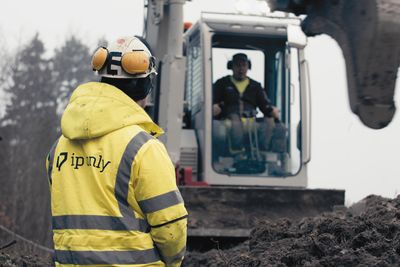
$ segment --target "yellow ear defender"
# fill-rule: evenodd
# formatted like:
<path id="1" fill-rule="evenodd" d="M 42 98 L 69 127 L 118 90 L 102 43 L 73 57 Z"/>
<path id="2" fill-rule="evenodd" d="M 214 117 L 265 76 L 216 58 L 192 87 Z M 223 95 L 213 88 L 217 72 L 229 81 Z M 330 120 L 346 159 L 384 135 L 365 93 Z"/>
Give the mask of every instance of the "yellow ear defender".
<path id="1" fill-rule="evenodd" d="M 92 66 L 93 70 L 99 71 L 100 70 L 105 66 L 108 58 L 108 50 L 104 47 L 99 47 L 95 52 L 93 55 L 92 60 Z"/>
<path id="2" fill-rule="evenodd" d="M 150 61 L 151 59 L 149 54 L 142 50 L 136 50 L 138 51 L 133 51 L 123 54 L 121 61 L 121 66 L 124 71 L 129 74 L 140 74 L 145 73 L 149 70 L 151 63 Z M 109 56 L 109 51 L 104 47 L 99 47 L 93 55 L 92 60 L 92 67 L 94 71 L 99 71 L 105 67 L 107 63 Z"/>
<path id="3" fill-rule="evenodd" d="M 123 55 L 121 59 L 121 66 L 124 71 L 130 74 L 135 74 L 146 73 L 150 66 L 150 61 L 149 54 L 142 50 L 137 50 L 139 51 L 134 51 L 128 52 Z"/>

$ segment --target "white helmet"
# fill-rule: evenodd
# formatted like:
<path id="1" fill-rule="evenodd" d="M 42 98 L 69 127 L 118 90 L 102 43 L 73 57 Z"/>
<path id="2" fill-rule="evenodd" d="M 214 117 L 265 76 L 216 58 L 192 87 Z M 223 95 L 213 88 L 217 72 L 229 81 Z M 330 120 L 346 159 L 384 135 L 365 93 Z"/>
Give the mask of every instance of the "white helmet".
<path id="1" fill-rule="evenodd" d="M 107 47 L 99 47 L 92 56 L 92 67 L 101 77 L 116 78 L 145 78 L 152 74 L 157 74 L 155 67 L 155 59 L 151 54 L 149 50 L 138 37 L 124 37 L 118 39 L 113 43 Z"/>

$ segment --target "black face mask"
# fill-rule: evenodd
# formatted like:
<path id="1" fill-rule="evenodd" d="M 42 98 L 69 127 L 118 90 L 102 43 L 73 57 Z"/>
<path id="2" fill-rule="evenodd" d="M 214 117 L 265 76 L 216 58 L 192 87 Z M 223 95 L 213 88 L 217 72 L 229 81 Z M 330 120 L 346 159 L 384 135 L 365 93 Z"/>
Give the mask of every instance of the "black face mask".
<path id="1" fill-rule="evenodd" d="M 152 79 L 149 77 L 134 79 L 116 79 L 104 77 L 102 77 L 100 81 L 101 82 L 109 84 L 114 86 L 118 88 L 126 94 L 132 99 L 135 101 L 141 100 L 145 98 L 151 91 L 153 86 L 152 83 Z"/>

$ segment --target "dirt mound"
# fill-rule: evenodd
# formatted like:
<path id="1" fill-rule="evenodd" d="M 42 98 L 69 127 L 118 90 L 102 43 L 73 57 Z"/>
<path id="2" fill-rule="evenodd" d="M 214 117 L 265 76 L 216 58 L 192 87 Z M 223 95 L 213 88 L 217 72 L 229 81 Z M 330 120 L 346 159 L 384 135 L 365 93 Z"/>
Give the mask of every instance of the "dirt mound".
<path id="1" fill-rule="evenodd" d="M 400 266 L 400 195 L 395 199 L 387 199 L 377 196 L 370 196 L 348 209 L 311 218 L 306 218 L 296 222 L 285 219 L 274 221 L 262 221 L 253 229 L 249 240 L 243 244 L 228 250 L 214 250 L 204 253 L 191 252 L 187 254 L 183 266 L 187 267 L 248 266 L 254 267 L 259 266 L 306 266 L 310 267 L 325 266 Z"/>
<path id="2" fill-rule="evenodd" d="M 52 262 L 52 255 L 53 251 L 48 248 L 38 244 L 19 235 L 5 227 L 0 224 L 0 267 L 20 267 L 18 266 L 27 267 L 40 267 L 55 266 Z"/>
<path id="3" fill-rule="evenodd" d="M 49 261 L 44 261 L 42 257 L 34 256 L 14 256 L 4 253 L 0 253 L 0 266 L 3 267 L 21 267 L 19 266 L 26 267 L 46 267 L 55 266 Z"/>

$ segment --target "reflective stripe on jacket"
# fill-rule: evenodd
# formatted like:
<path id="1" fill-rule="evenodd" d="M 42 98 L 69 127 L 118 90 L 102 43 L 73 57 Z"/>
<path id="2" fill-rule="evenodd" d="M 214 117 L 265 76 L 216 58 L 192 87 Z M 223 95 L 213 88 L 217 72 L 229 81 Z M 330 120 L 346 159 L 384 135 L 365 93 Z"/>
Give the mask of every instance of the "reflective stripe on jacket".
<path id="1" fill-rule="evenodd" d="M 102 266 L 179 266 L 184 256 L 186 243 L 187 214 L 182 198 L 176 185 L 174 167 L 163 144 L 154 137 L 162 133 L 161 129 L 155 125 L 143 110 L 121 91 L 109 85 L 101 83 L 89 83 L 76 88 L 62 118 L 62 135 L 50 151 L 47 163 L 48 174 L 51 187 L 51 204 L 56 266 L 85 265 Z"/>

